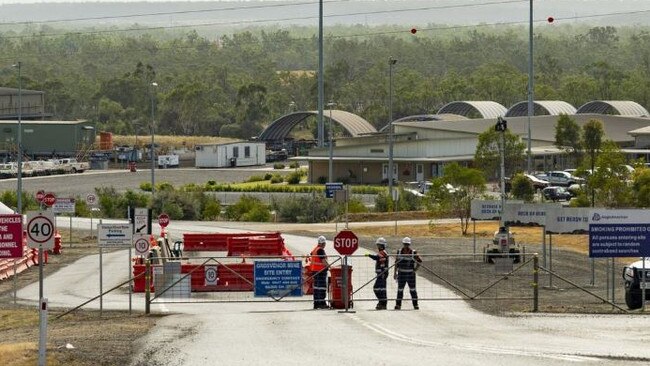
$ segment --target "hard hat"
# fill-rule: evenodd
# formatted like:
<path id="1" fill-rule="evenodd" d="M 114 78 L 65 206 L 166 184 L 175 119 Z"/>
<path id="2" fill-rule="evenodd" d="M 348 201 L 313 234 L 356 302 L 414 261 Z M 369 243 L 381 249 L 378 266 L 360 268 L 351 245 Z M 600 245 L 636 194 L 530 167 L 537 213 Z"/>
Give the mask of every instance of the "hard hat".
<path id="1" fill-rule="evenodd" d="M 411 244 L 411 238 L 409 237 L 404 237 L 402 240 L 402 244 L 409 245 Z"/>
<path id="2" fill-rule="evenodd" d="M 326 244 L 326 238 L 322 235 L 318 237 L 318 243 L 319 245 L 323 245 Z"/>
<path id="3" fill-rule="evenodd" d="M 376 245 L 381 246 L 384 248 L 386 247 L 387 243 L 386 239 L 383 237 L 379 237 L 376 241 Z"/>

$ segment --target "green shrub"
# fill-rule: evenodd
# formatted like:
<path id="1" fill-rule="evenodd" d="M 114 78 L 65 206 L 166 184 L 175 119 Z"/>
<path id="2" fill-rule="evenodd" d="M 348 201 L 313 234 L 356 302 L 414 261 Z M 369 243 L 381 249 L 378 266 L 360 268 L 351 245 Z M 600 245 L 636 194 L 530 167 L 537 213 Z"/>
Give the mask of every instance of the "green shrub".
<path id="1" fill-rule="evenodd" d="M 534 197 L 534 188 L 531 182 L 522 174 L 516 174 L 511 181 L 511 193 L 514 198 L 523 200 L 526 202 L 532 202 Z"/>
<path id="2" fill-rule="evenodd" d="M 281 163 L 275 163 L 273 166 L 274 169 L 279 170 L 284 169 L 285 167 L 285 165 Z"/>
<path id="3" fill-rule="evenodd" d="M 163 191 L 174 190 L 174 186 L 170 183 L 165 181 L 161 182 L 156 184 L 156 191 L 158 192 Z"/>
<path id="4" fill-rule="evenodd" d="M 299 184 L 301 180 L 302 176 L 302 172 L 299 170 L 297 170 L 290 173 L 290 174 L 286 176 L 286 182 L 290 184 Z"/>
<path id="5" fill-rule="evenodd" d="M 288 222 L 300 222 L 304 223 L 321 222 L 327 222 L 334 218 L 336 207 L 332 200 L 326 198 L 321 194 L 313 194 L 309 197 L 292 197 L 288 199 L 274 200 L 273 207 L 277 212 L 281 221 Z"/>
<path id="6" fill-rule="evenodd" d="M 361 213 L 368 212 L 368 209 L 359 198 L 352 197 L 349 201 L 348 204 L 348 212 L 351 213 Z M 346 212 L 344 207 L 342 212 Z"/>
<path id="7" fill-rule="evenodd" d="M 273 174 L 269 173 L 266 173 L 264 176 L 264 180 L 270 180 L 272 178 Z"/>
<path id="8" fill-rule="evenodd" d="M 202 220 L 217 220 L 221 212 L 221 206 L 219 201 L 213 198 L 211 198 L 204 204 L 202 212 Z"/>
<path id="9" fill-rule="evenodd" d="M 296 169 L 300 167 L 300 166 L 299 162 L 295 161 L 294 161 L 290 163 L 289 167 L 293 169 Z"/>
<path id="10" fill-rule="evenodd" d="M 152 187 L 151 182 L 141 182 L 139 186 L 140 190 L 148 192 L 150 192 L 152 191 Z"/>
<path id="11" fill-rule="evenodd" d="M 203 197 L 203 192 L 189 192 L 170 190 L 164 190 L 157 192 L 151 205 L 155 216 L 163 212 L 167 213 L 171 218 L 175 219 L 196 220 L 200 219 L 201 209 L 201 204 Z"/>
<path id="12" fill-rule="evenodd" d="M 400 192 L 399 196 L 398 207 L 399 211 L 416 211 L 422 209 L 422 202 L 423 202 L 422 198 L 408 192 L 405 192 L 403 188 L 399 187 Z"/>
<path id="13" fill-rule="evenodd" d="M 243 194 L 235 204 L 228 207 L 225 213 L 227 219 L 238 221 L 255 221 L 253 220 L 269 221 L 271 216 L 268 207 L 261 202 L 258 198 Z"/>
<path id="14" fill-rule="evenodd" d="M 248 178 L 247 182 L 257 182 L 266 180 L 265 177 L 261 176 L 253 175 Z"/>
<path id="15" fill-rule="evenodd" d="M 389 192 L 386 191 L 378 193 L 375 199 L 375 211 L 378 212 L 389 212 L 393 211 L 394 203 L 391 197 L 389 197 L 388 193 Z"/>
<path id="16" fill-rule="evenodd" d="M 285 181 L 284 180 L 282 176 L 278 174 L 274 174 L 276 175 L 273 175 L 270 181 L 273 184 L 281 183 Z"/>

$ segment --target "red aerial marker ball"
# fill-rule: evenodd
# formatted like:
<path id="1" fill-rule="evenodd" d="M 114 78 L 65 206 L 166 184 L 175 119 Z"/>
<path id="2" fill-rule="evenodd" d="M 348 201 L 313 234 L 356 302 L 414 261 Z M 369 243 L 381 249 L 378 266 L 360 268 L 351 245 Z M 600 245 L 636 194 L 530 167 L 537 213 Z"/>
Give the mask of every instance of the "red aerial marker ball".
<path id="1" fill-rule="evenodd" d="M 547 22 L 549 23 L 553 23 L 554 21 L 554 17 L 550 16 L 547 18 Z"/>
<path id="2" fill-rule="evenodd" d="M 413 28 L 409 31 L 413 34 L 416 34 L 417 33 L 417 29 L 415 28 Z"/>

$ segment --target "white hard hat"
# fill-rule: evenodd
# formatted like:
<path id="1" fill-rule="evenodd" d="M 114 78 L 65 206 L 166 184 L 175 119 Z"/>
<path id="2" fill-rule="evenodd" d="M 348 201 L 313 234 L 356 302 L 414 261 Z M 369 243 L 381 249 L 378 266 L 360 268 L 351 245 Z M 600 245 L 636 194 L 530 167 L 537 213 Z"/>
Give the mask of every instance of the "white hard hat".
<path id="1" fill-rule="evenodd" d="M 326 244 L 326 238 L 322 235 L 318 237 L 318 242 L 319 246 L 321 244 Z"/>
<path id="2" fill-rule="evenodd" d="M 376 245 L 380 245 L 384 247 L 387 245 L 387 242 L 385 238 L 383 237 L 379 237 L 376 241 Z"/>
<path id="3" fill-rule="evenodd" d="M 411 238 L 409 237 L 404 237 L 402 240 L 402 244 L 410 245 L 411 243 Z"/>

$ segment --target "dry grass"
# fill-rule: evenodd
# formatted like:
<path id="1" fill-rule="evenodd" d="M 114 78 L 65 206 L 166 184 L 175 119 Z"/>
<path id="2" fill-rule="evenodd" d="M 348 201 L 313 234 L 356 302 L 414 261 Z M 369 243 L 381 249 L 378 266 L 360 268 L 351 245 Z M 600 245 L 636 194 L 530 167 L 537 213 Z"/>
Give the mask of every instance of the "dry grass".
<path id="1" fill-rule="evenodd" d="M 155 143 L 161 146 L 163 150 L 175 148 L 180 148 L 184 147 L 192 151 L 197 144 L 214 143 L 226 143 L 236 141 L 238 139 L 209 136 L 179 136 L 159 135 L 155 135 Z M 113 135 L 113 145 L 122 145 L 133 146 L 137 143 L 141 147 L 146 144 L 149 144 L 151 140 L 151 135 L 137 136 L 133 136 Z"/>
<path id="2" fill-rule="evenodd" d="M 397 230 L 397 236 L 426 237 L 462 237 L 460 224 L 405 225 L 400 225 L 398 221 Z M 584 254 L 588 252 L 588 235 L 553 235 L 553 246 Z M 511 231 L 515 236 L 516 240 L 522 243 L 528 243 L 539 244 L 542 240 L 542 227 L 511 227 Z M 355 228 L 355 233 L 359 235 L 368 236 L 390 236 L 395 234 L 395 227 L 391 225 L 382 227 L 367 227 Z M 482 238 L 491 238 L 498 227 L 498 222 L 485 221 L 487 222 L 476 222 L 476 236 Z M 472 227 L 470 222 L 469 235 L 472 236 Z"/>

